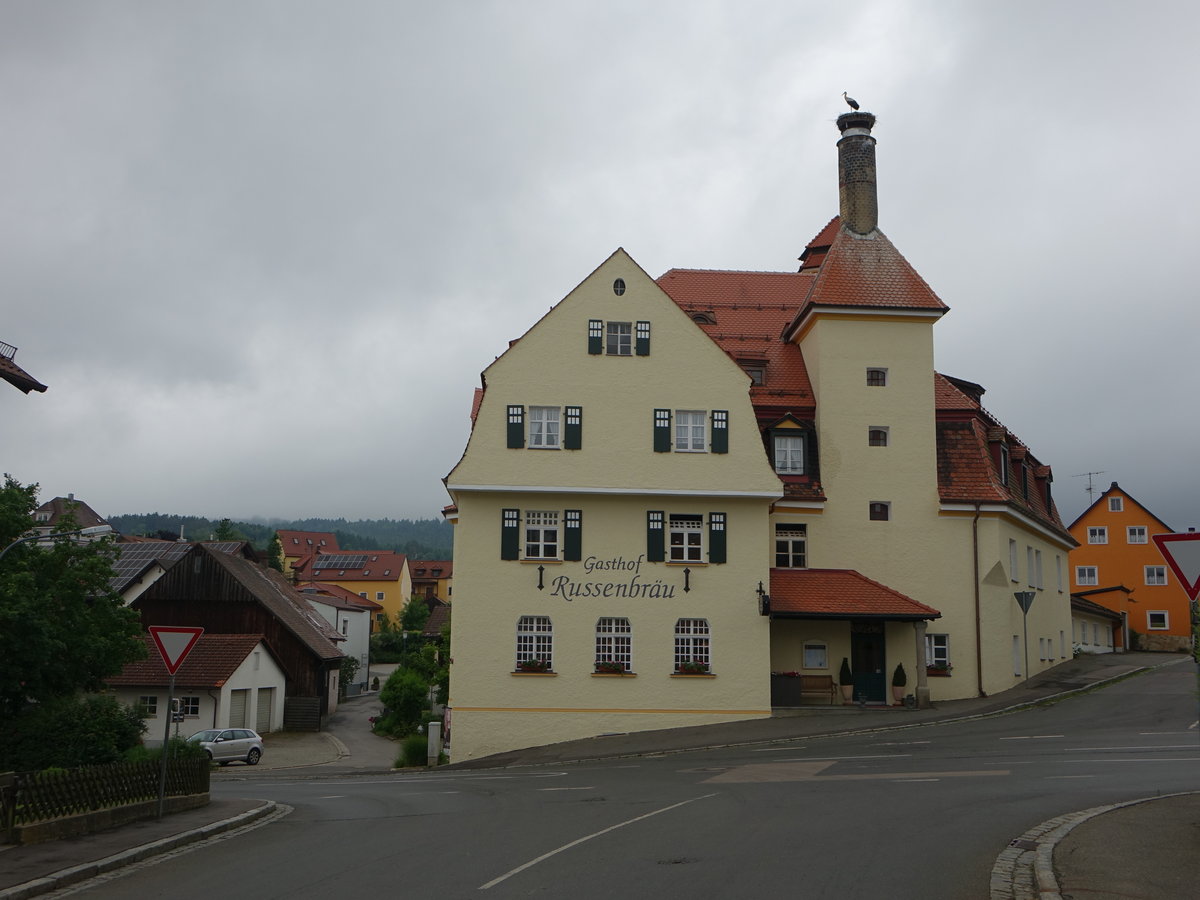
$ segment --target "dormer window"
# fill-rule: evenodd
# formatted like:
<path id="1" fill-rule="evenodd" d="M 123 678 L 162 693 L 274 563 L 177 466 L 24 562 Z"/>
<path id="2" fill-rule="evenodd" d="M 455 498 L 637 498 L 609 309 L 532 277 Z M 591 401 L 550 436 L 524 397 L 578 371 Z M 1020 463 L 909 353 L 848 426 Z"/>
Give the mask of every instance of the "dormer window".
<path id="1" fill-rule="evenodd" d="M 777 433 L 773 436 L 774 452 L 774 465 L 776 473 L 791 475 L 803 475 L 805 470 L 805 439 L 803 433 Z"/>
<path id="2" fill-rule="evenodd" d="M 1021 469 L 1021 485 L 1023 497 L 1028 499 L 1029 495 L 1029 486 L 1028 467 L 1022 462 Z"/>
<path id="3" fill-rule="evenodd" d="M 884 368 L 873 367 L 866 370 L 866 382 L 867 386 L 887 386 L 887 374 L 888 370 Z"/>
<path id="4" fill-rule="evenodd" d="M 765 360 L 751 359 L 738 359 L 737 362 L 750 377 L 753 386 L 760 386 L 764 384 L 767 363 Z"/>
<path id="5" fill-rule="evenodd" d="M 1002 485 L 1007 486 L 1009 482 L 1010 454 L 1007 446 L 1002 444 L 1000 447 L 1000 478 Z"/>
<path id="6" fill-rule="evenodd" d="M 705 325 L 716 325 L 716 320 L 711 314 L 700 312 L 696 312 L 691 315 L 692 320 L 698 324 Z"/>

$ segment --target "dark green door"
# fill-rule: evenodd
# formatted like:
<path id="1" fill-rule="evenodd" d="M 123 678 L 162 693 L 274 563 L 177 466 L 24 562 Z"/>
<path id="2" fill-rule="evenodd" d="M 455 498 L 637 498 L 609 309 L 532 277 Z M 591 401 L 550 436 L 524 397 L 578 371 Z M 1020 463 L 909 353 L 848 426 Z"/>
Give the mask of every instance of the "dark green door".
<path id="1" fill-rule="evenodd" d="M 854 681 L 854 698 L 855 702 L 887 703 L 887 688 L 886 684 L 884 626 L 882 622 L 866 622 L 856 621 L 851 623 L 851 664 Z"/>

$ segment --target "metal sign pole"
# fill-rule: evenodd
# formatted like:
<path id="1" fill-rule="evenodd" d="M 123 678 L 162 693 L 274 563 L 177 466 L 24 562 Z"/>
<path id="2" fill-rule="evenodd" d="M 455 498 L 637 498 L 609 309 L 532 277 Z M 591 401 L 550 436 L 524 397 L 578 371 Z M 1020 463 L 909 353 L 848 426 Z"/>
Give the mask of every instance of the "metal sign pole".
<path id="1" fill-rule="evenodd" d="M 175 673 L 170 673 L 166 710 L 163 742 L 161 750 L 159 783 L 157 803 L 157 819 L 161 820 L 164 812 L 168 747 L 169 747 L 171 723 L 174 716 L 174 707 L 173 703 L 174 697 Z"/>

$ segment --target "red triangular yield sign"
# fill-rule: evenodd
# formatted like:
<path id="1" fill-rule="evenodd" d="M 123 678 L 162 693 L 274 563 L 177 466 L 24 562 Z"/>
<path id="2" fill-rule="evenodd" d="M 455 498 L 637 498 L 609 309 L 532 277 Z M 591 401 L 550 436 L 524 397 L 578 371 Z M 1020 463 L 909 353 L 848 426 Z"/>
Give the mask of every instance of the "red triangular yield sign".
<path id="1" fill-rule="evenodd" d="M 157 646 L 169 674 L 175 674 L 204 631 L 203 627 L 149 626 L 148 630 Z"/>
<path id="2" fill-rule="evenodd" d="M 1200 593 L 1200 533 L 1188 533 L 1154 535 L 1153 539 L 1162 554 L 1180 581 L 1190 600 L 1195 601 Z"/>

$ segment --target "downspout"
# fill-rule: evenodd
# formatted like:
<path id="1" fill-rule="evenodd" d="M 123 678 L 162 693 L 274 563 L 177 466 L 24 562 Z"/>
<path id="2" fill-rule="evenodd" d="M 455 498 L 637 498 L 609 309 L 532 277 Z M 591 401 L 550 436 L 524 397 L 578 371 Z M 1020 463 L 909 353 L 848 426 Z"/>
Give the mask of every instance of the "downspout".
<path id="1" fill-rule="evenodd" d="M 214 729 L 218 728 L 217 721 L 219 712 L 220 700 L 219 694 L 215 698 L 211 689 L 209 689 L 206 693 L 213 702 L 213 722 L 211 726 Z"/>
<path id="2" fill-rule="evenodd" d="M 975 646 L 977 675 L 977 684 L 978 696 L 983 697 L 987 696 L 983 686 L 982 657 L 982 633 L 981 598 L 979 572 L 978 543 L 978 524 L 981 513 L 981 503 L 977 501 L 975 505 L 975 511 L 972 523 L 973 562 L 973 580 L 976 634 Z"/>

